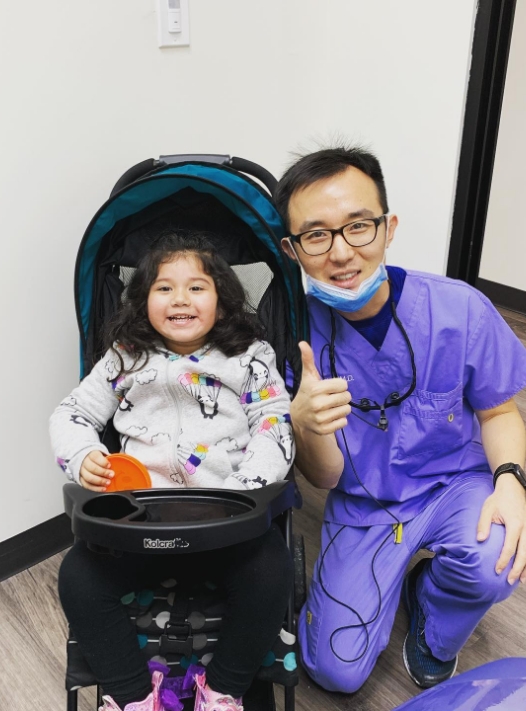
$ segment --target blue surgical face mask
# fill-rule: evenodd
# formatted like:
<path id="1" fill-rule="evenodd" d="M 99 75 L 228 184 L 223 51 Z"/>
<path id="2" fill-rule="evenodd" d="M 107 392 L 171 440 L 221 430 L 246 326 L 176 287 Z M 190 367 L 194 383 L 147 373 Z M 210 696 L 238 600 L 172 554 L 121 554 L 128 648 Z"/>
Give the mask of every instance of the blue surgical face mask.
<path id="1" fill-rule="evenodd" d="M 372 275 L 362 282 L 356 290 L 347 289 L 323 282 L 317 280 L 305 273 L 305 278 L 306 294 L 313 296 L 327 305 L 339 311 L 346 312 L 356 312 L 363 308 L 372 298 L 376 294 L 382 283 L 388 279 L 387 271 L 384 263 L 382 261 Z"/>

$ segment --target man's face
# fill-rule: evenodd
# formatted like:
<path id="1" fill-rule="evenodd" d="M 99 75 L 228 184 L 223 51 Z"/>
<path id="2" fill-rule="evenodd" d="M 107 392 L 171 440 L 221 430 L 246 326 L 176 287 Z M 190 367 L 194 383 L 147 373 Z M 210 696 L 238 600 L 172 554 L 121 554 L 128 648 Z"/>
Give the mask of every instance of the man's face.
<path id="1" fill-rule="evenodd" d="M 290 232 L 295 235 L 316 228 L 338 228 L 354 220 L 379 216 L 383 214 L 376 185 L 372 179 L 356 168 L 350 167 L 343 172 L 316 182 L 293 193 L 289 203 Z M 350 247 L 341 234 L 335 235 L 331 250 L 319 256 L 308 256 L 298 243 L 294 242 L 295 253 L 287 239 L 282 241 L 283 250 L 293 259 L 299 259 L 306 272 L 317 280 L 340 287 L 354 290 L 375 271 L 384 258 L 385 249 L 392 241 L 397 224 L 397 216 L 391 215 L 387 232 L 385 221 L 379 225 L 376 240 L 363 247 Z M 386 281 L 382 286 L 386 292 L 384 302 L 387 298 L 388 288 Z"/>

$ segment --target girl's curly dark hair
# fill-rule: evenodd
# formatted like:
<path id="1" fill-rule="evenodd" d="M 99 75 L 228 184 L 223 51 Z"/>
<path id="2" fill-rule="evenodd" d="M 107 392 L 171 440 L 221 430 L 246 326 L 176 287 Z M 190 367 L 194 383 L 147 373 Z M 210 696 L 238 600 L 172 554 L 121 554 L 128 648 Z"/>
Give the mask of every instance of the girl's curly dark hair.
<path id="1" fill-rule="evenodd" d="M 217 321 L 208 335 L 208 345 L 217 348 L 228 357 L 240 355 L 256 340 L 264 337 L 264 331 L 253 310 L 248 303 L 244 289 L 234 271 L 218 253 L 216 247 L 210 242 L 204 232 L 167 232 L 159 237 L 141 260 L 128 286 L 125 298 L 113 321 L 109 325 L 106 336 L 106 346 L 114 351 L 120 362 L 119 372 L 112 381 L 148 363 L 149 353 L 158 351 L 159 335 L 149 322 L 147 311 L 147 305 L 150 289 L 157 277 L 160 265 L 172 261 L 176 255 L 193 255 L 200 261 L 204 272 L 213 279 L 218 296 Z M 121 353 L 121 349 L 133 358 L 133 365 L 126 369 Z"/>

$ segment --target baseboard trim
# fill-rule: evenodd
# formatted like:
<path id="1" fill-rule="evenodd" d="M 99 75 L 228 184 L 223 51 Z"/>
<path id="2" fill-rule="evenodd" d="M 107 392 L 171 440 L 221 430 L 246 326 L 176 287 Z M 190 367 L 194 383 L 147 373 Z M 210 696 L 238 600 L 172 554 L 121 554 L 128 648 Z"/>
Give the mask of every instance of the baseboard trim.
<path id="1" fill-rule="evenodd" d="M 32 566 L 37 564 L 70 546 L 73 542 L 73 535 L 71 531 L 71 522 L 68 516 L 64 513 L 42 523 L 5 541 L 0 543 L 0 582 Z"/>
<path id="2" fill-rule="evenodd" d="M 526 292 L 518 289 L 480 278 L 476 280 L 476 287 L 490 299 L 494 303 L 502 307 L 524 314 L 526 314 Z"/>

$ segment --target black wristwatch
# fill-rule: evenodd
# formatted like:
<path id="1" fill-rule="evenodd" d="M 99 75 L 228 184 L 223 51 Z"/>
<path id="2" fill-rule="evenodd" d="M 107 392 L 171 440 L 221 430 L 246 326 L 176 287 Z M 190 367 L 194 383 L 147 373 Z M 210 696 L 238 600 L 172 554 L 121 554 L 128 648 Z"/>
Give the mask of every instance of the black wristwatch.
<path id="1" fill-rule="evenodd" d="M 505 473 L 512 473 L 522 486 L 526 489 L 526 475 L 520 465 L 513 463 L 505 463 L 497 468 L 493 476 L 493 484 L 495 489 L 497 480 L 499 476 Z"/>

